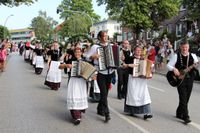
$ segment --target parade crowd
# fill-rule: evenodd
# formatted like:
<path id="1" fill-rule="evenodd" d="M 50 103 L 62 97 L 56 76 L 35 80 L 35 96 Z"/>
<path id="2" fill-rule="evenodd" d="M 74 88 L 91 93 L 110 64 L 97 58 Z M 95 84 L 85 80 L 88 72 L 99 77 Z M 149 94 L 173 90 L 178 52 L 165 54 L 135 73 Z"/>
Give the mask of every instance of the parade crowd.
<path id="1" fill-rule="evenodd" d="M 70 48 L 66 49 L 62 49 L 57 41 L 53 42 L 49 47 L 43 49 L 41 42 L 37 40 L 34 45 L 29 42 L 23 43 L 22 42 L 18 45 L 19 55 L 23 56 L 25 61 L 34 66 L 36 74 L 41 74 L 46 63 L 48 67 L 48 70 L 45 78 L 44 85 L 48 86 L 51 90 L 57 91 L 59 90 L 62 78 L 62 69 L 68 75 L 67 90 L 67 107 L 70 112 L 73 119 L 73 123 L 76 125 L 80 124 L 82 115 L 88 107 L 88 96 L 90 101 L 98 103 L 97 108 L 97 114 L 103 117 L 106 123 L 111 119 L 108 98 L 108 94 L 113 84 L 117 84 L 117 97 L 119 100 L 124 99 L 124 113 L 134 116 L 137 115 L 142 115 L 144 120 L 150 119 L 154 116 L 151 110 L 151 99 L 148 88 L 147 80 L 151 80 L 152 75 L 156 69 L 164 69 L 166 62 L 169 70 L 174 72 L 177 76 L 180 75 L 181 66 L 190 65 L 198 61 L 195 55 L 191 55 L 188 51 L 189 47 L 187 42 L 182 43 L 180 52 L 174 52 L 173 47 L 166 35 L 164 36 L 162 40 L 157 41 L 153 44 L 147 43 L 143 40 L 139 40 L 134 44 L 130 44 L 129 40 L 125 40 L 121 43 L 113 42 L 108 42 L 107 37 L 107 33 L 104 31 L 100 31 L 98 35 L 98 42 L 94 44 L 87 43 L 86 45 L 82 46 L 78 43 L 72 44 Z M 192 90 L 193 78 L 193 71 L 191 71 L 188 78 L 178 87 L 179 98 L 180 102 L 176 114 L 177 118 L 181 119 L 186 123 L 191 122 L 188 112 L 187 105 L 188 107 L 189 98 Z M 107 67 L 101 71 L 100 67 L 101 63 L 105 63 L 100 61 L 101 57 L 97 50 L 108 46 L 116 46 L 120 48 L 119 54 L 120 66 L 116 67 Z M 80 76 L 71 76 L 74 67 L 73 62 L 77 62 L 83 61 L 87 62 L 93 66 L 96 70 L 96 73 L 87 80 Z M 133 69 L 138 67 L 138 64 L 134 62 L 136 60 L 147 60 L 151 62 L 150 70 L 151 72 L 151 77 L 141 76 L 133 77 L 134 72 Z M 8 48 L 6 40 L 1 41 L 1 55 L 0 57 L 1 71 L 5 71 L 7 51 L 5 50 Z"/>

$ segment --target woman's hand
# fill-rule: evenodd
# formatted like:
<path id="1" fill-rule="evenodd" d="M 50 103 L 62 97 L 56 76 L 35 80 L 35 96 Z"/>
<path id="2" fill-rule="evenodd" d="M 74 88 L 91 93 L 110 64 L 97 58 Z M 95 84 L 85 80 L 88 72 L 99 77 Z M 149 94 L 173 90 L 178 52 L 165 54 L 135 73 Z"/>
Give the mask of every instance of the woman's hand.
<path id="1" fill-rule="evenodd" d="M 99 59 L 100 55 L 99 54 L 95 54 L 91 56 L 91 59 L 96 60 L 94 59 Z"/>

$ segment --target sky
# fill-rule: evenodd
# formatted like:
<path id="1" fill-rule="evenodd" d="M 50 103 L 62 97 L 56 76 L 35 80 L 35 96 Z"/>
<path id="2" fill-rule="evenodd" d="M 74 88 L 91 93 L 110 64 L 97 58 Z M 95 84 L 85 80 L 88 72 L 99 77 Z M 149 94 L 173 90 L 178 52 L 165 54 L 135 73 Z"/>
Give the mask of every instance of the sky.
<path id="1" fill-rule="evenodd" d="M 60 23 L 64 20 L 59 19 L 60 15 L 56 13 L 56 10 L 58 6 L 62 1 L 63 0 L 37 0 L 39 1 L 35 3 L 30 6 L 22 5 L 15 7 L 12 8 L 1 5 L 0 6 L 0 25 L 5 26 L 10 30 L 13 29 L 18 29 L 30 27 L 31 21 L 33 18 L 38 16 L 40 14 L 38 13 L 40 10 L 48 12 L 47 13 L 47 16 L 49 16 Z M 101 19 L 107 18 L 108 16 L 106 12 L 105 14 L 105 6 L 97 6 L 96 0 L 92 0 L 94 12 L 100 16 L 101 16 Z"/>

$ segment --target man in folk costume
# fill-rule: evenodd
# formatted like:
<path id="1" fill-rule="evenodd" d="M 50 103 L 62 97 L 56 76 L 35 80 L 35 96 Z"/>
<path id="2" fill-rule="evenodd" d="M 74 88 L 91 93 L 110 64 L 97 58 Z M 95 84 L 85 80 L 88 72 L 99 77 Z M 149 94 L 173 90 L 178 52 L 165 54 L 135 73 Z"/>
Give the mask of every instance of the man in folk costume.
<path id="1" fill-rule="evenodd" d="M 195 77 L 195 72 L 194 68 L 187 73 L 186 73 L 185 77 L 183 80 L 183 81 L 177 88 L 179 96 L 179 103 L 178 107 L 176 111 L 176 117 L 184 121 L 186 124 L 191 122 L 189 115 L 188 106 L 188 104 L 192 90 L 193 86 L 193 82 Z M 181 76 L 181 70 L 185 69 L 192 65 L 193 64 L 198 62 L 198 59 L 196 55 L 192 53 L 189 52 L 189 46 L 188 42 L 184 41 L 180 43 L 180 51 L 172 56 L 167 65 L 167 67 L 169 70 L 174 72 L 174 73 L 177 77 Z"/>
<path id="2" fill-rule="evenodd" d="M 44 50 L 42 48 L 41 44 L 37 44 L 37 46 L 34 51 L 35 53 L 36 58 L 35 71 L 36 74 L 41 74 L 44 67 L 44 61 L 43 54 Z"/>
<path id="3" fill-rule="evenodd" d="M 87 93 L 86 80 L 81 77 L 70 77 L 69 82 L 67 88 L 67 106 L 70 111 L 74 121 L 73 121 L 75 125 L 78 125 L 81 121 L 81 114 L 84 113 L 86 112 L 84 111 L 88 108 Z M 82 53 L 81 48 L 76 47 L 74 51 L 75 57 L 75 58 L 70 59 L 70 61 L 68 60 L 67 64 L 61 64 L 59 67 L 60 69 L 69 68 L 71 69 L 72 67 L 72 61 L 80 61 L 82 60 L 82 56 L 81 58 Z"/>
<path id="4" fill-rule="evenodd" d="M 134 55 L 130 57 L 127 60 L 127 64 L 123 64 L 124 67 L 129 69 L 129 75 L 128 82 L 126 100 L 125 98 L 124 112 L 128 113 L 132 115 L 140 114 L 144 114 L 144 119 L 152 118 L 154 116 L 151 114 L 151 110 L 150 106 L 151 100 L 147 84 L 147 80 L 146 78 L 138 77 L 133 77 L 133 68 L 138 66 L 136 65 L 138 64 L 133 64 L 133 60 L 136 59 L 144 59 L 141 57 L 141 53 L 142 49 L 140 46 L 136 46 L 134 49 Z"/>
<path id="5" fill-rule="evenodd" d="M 127 90 L 128 77 L 129 73 L 128 75 L 128 70 L 127 68 L 119 67 L 117 70 L 118 77 L 117 90 L 117 95 L 118 99 L 125 98 Z M 128 56 L 129 58 L 132 54 L 131 49 L 131 47 L 128 40 L 124 40 L 122 45 L 121 56 L 122 59 L 124 63 L 127 63 Z"/>
<path id="6" fill-rule="evenodd" d="M 60 57 L 62 56 L 61 51 L 60 51 L 58 42 L 55 41 L 53 44 L 53 50 L 52 50 L 48 52 L 49 56 L 48 63 L 47 63 L 49 67 L 48 70 L 45 81 L 45 85 L 49 86 L 52 90 L 58 90 L 59 87 L 60 89 L 61 77 L 61 70 L 58 68 L 60 64 Z"/>
<path id="7" fill-rule="evenodd" d="M 97 82 L 100 90 L 100 99 L 98 103 L 97 110 L 97 114 L 105 117 L 105 122 L 108 122 L 111 118 L 110 119 L 110 114 L 108 106 L 108 100 L 107 100 L 109 88 L 114 70 L 109 68 L 108 68 L 105 70 L 98 71 L 97 78 Z M 100 56 L 97 52 L 97 49 L 101 47 L 104 47 L 110 44 L 107 43 L 107 33 L 104 31 L 100 31 L 98 34 L 98 38 L 100 42 L 101 43 L 92 46 L 90 51 L 88 52 L 87 57 L 88 58 L 89 58 L 94 61 L 94 66 L 96 66 L 97 70 L 99 69 L 99 64 L 98 60 Z"/>

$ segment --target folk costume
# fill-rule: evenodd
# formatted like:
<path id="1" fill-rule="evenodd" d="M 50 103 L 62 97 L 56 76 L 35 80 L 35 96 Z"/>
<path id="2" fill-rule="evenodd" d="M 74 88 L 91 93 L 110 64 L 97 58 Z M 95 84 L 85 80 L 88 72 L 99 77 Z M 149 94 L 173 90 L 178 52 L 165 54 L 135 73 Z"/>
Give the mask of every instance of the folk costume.
<path id="1" fill-rule="evenodd" d="M 177 88 L 179 96 L 179 104 L 176 111 L 176 117 L 181 119 L 185 121 L 187 123 L 191 122 L 189 115 L 188 106 L 189 101 L 193 86 L 194 79 L 195 77 L 195 73 L 194 68 L 189 72 L 188 72 L 183 80 L 183 81 Z M 174 68 L 178 69 L 180 71 L 187 68 L 188 67 L 197 62 L 198 62 L 198 59 L 196 55 L 191 53 L 189 53 L 186 55 L 181 54 L 181 52 L 177 52 L 179 53 L 174 54 L 170 60 L 167 65 L 167 68 L 171 71 L 173 71 Z"/>
<path id="2" fill-rule="evenodd" d="M 150 118 L 152 117 L 151 112 L 151 110 L 150 106 L 151 100 L 147 84 L 147 79 L 138 77 L 133 77 L 133 68 L 129 67 L 128 66 L 129 72 L 128 82 L 127 89 L 127 94 L 125 99 L 124 112 L 125 112 L 131 115 L 142 114 L 144 114 L 144 119 Z M 132 56 L 127 59 L 128 64 L 133 64 L 133 60 L 137 57 Z M 141 59 L 140 57 L 139 59 Z"/>
<path id="3" fill-rule="evenodd" d="M 48 53 L 49 57 L 50 55 L 51 60 L 49 64 L 49 68 L 47 73 L 45 81 L 45 85 L 49 86 L 52 90 L 58 90 L 59 87 L 60 89 L 61 77 L 61 70 L 59 68 L 60 63 L 61 51 L 57 50 L 49 50 Z"/>
<path id="4" fill-rule="evenodd" d="M 82 113 L 85 113 L 85 111 L 88 107 L 87 90 L 86 84 L 86 80 L 81 77 L 72 77 L 70 76 L 69 82 L 67 88 L 67 106 L 70 111 L 76 125 L 76 123 L 81 121 Z M 74 58 L 67 62 L 71 64 L 73 62 L 71 61 L 83 60 L 81 59 L 74 59 Z M 78 124 L 80 123 L 77 123 Z"/>
<path id="5" fill-rule="evenodd" d="M 36 60 L 35 63 L 36 63 L 35 66 L 35 73 L 37 74 L 41 74 L 44 67 L 44 62 L 43 53 L 43 49 L 36 48 L 34 51 L 35 53 L 35 57 L 36 55 L 35 60 Z"/>
<path id="6" fill-rule="evenodd" d="M 98 60 L 95 59 L 94 61 L 93 59 L 94 65 L 95 66 L 98 71 L 99 69 L 97 76 L 97 81 L 100 91 L 100 98 L 97 108 L 97 114 L 102 115 L 100 116 L 105 116 L 105 120 L 106 122 L 111 119 L 110 116 L 110 114 L 108 104 L 108 100 L 107 100 L 109 88 L 114 71 L 115 70 L 107 68 L 106 70 L 104 70 L 100 71 L 99 68 L 99 64 Z M 87 55 L 88 60 L 92 55 L 93 55 L 97 53 L 97 49 L 100 47 L 103 47 L 108 45 L 107 43 L 103 45 L 103 44 L 99 43 L 101 44 L 93 45 Z"/>
<path id="7" fill-rule="evenodd" d="M 119 67 L 117 70 L 118 79 L 117 88 L 117 95 L 118 99 L 124 98 L 126 97 L 127 89 L 128 79 L 129 73 L 128 75 L 128 70 L 127 68 Z M 123 48 L 121 52 L 122 52 L 125 59 L 124 58 L 124 63 L 128 64 L 126 63 L 128 63 L 127 60 L 132 54 L 130 50 L 129 49 L 125 49 Z"/>
<path id="8" fill-rule="evenodd" d="M 25 45 L 24 58 L 25 61 L 29 61 L 30 51 L 30 42 L 27 42 Z"/>

